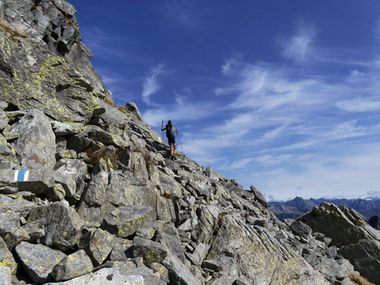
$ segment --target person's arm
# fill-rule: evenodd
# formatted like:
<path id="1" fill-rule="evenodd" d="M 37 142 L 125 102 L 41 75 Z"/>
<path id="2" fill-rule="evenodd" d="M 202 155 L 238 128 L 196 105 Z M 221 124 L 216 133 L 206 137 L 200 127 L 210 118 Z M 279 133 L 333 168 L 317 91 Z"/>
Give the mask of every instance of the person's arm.
<path id="1" fill-rule="evenodd" d="M 166 129 L 166 127 L 161 126 L 161 131 L 165 131 Z"/>

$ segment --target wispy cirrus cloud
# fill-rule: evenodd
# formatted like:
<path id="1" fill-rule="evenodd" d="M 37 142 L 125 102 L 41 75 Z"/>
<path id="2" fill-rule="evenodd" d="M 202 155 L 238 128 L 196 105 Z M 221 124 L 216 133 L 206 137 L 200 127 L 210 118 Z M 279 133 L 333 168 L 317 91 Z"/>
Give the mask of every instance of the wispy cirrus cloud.
<path id="1" fill-rule="evenodd" d="M 340 101 L 336 103 L 336 106 L 341 109 L 345 111 L 352 112 L 370 112 L 379 111 L 380 109 L 380 96 L 377 98 L 355 98 L 353 99 Z"/>
<path id="2" fill-rule="evenodd" d="M 188 99 L 184 96 L 175 92 L 174 91 L 173 97 L 174 99 L 171 103 L 163 105 L 158 105 L 153 108 L 149 109 L 143 113 L 143 117 L 146 122 L 150 125 L 154 127 L 159 127 L 163 119 L 168 120 L 173 120 L 175 123 L 194 122 L 214 115 L 217 109 L 216 105 L 212 102 L 193 102 Z"/>
<path id="3" fill-rule="evenodd" d="M 161 83 L 159 81 L 159 77 L 165 73 L 165 65 L 161 63 L 153 67 L 145 77 L 144 80 L 142 88 L 142 98 L 143 102 L 149 105 L 152 104 L 151 97 L 151 96 L 159 91 L 161 87 Z"/>

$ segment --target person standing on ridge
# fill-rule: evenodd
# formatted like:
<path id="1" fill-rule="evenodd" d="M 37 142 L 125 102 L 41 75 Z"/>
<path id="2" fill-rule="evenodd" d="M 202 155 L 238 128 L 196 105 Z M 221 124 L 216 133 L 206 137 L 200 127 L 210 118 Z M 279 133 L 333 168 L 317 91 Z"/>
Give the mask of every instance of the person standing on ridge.
<path id="1" fill-rule="evenodd" d="M 161 129 L 162 131 L 166 131 L 166 135 L 168 140 L 168 143 L 170 147 L 170 158 L 173 160 L 175 160 L 174 154 L 175 156 L 176 148 L 175 133 L 176 129 L 172 124 L 171 120 L 170 119 L 164 128 L 163 123 L 162 121 Z"/>

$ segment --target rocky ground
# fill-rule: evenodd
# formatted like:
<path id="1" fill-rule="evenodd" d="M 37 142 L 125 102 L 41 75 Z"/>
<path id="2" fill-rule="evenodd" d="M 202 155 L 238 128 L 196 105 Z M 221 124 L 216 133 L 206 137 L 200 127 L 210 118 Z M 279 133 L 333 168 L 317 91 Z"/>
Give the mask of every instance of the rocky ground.
<path id="1" fill-rule="evenodd" d="M 329 232 L 318 229 L 314 232 L 302 220 L 281 222 L 268 209 L 263 195 L 252 186 L 247 192 L 235 181 L 223 177 L 211 169 L 203 167 L 179 153 L 175 162 L 167 158 L 167 145 L 143 122 L 136 106 L 130 103 L 122 107 L 116 107 L 89 62 L 90 53 L 81 42 L 74 7 L 62 0 L 0 0 L 0 198 L 0 284 L 187 284 L 237 285 L 260 284 L 357 284 L 349 278 L 359 267 L 355 261 L 344 259 L 337 247 L 342 245 L 328 237 Z"/>

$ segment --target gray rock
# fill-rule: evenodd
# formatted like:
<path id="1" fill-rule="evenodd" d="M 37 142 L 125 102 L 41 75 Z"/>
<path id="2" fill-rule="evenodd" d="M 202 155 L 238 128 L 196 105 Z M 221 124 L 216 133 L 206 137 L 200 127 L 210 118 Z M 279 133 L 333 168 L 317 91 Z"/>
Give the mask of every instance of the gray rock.
<path id="1" fill-rule="evenodd" d="M 307 225 L 301 221 L 294 221 L 290 226 L 290 227 L 293 232 L 294 233 L 304 238 L 306 238 L 310 237 L 311 233 L 312 233 L 312 229 Z"/>
<path id="2" fill-rule="evenodd" d="M 217 272 L 222 270 L 223 268 L 220 262 L 219 262 L 215 260 L 204 260 L 202 264 L 202 268 L 206 269 L 207 270 Z"/>
<path id="3" fill-rule="evenodd" d="M 71 197 L 75 195 L 77 191 L 77 189 L 80 184 L 85 178 L 87 174 L 87 166 L 84 162 L 77 159 L 68 159 L 66 160 L 61 160 L 60 163 L 64 165 L 59 167 L 56 171 L 55 176 L 55 182 L 62 184 L 66 192 L 66 197 Z"/>
<path id="4" fill-rule="evenodd" d="M 161 172 L 160 173 L 160 183 L 161 193 L 164 195 L 174 199 L 176 198 L 180 198 L 182 195 L 182 189 L 181 185 L 170 176 Z"/>
<path id="5" fill-rule="evenodd" d="M 91 260 L 83 250 L 80 250 L 70 255 L 69 255 L 60 261 L 54 268 L 52 274 L 54 280 L 59 281 L 63 281 L 87 274 L 93 270 L 93 265 Z"/>
<path id="6" fill-rule="evenodd" d="M 3 195 L 0 194 L 0 213 L 4 213 L 9 211 L 24 214 L 28 213 L 31 210 L 37 206 L 36 204 L 27 200 L 26 200 L 21 196 L 17 196 L 13 198 L 9 196 Z"/>
<path id="7" fill-rule="evenodd" d="M 210 245 L 201 243 L 197 245 L 193 253 L 192 254 L 188 253 L 186 254 L 187 256 L 191 261 L 194 265 L 200 266 L 205 258 L 206 258 L 208 252 L 210 248 Z"/>
<path id="8" fill-rule="evenodd" d="M 139 121 L 143 121 L 139 110 L 137 106 L 134 102 L 127 102 L 125 105 L 125 109 L 126 111 L 130 116 L 132 118 L 135 120 Z"/>
<path id="9" fill-rule="evenodd" d="M 107 232 L 100 229 L 96 229 L 94 230 L 90 230 L 83 234 L 81 240 L 81 247 L 83 247 L 88 255 L 90 256 L 93 261 L 95 265 L 99 265 L 103 263 L 110 254 L 112 250 L 114 241 L 114 237 Z"/>
<path id="10" fill-rule="evenodd" d="M 197 280 L 191 272 L 184 263 L 175 256 L 170 256 L 164 263 L 165 267 L 169 269 L 169 274 L 170 282 L 174 284 L 189 285 L 199 285 L 202 283 L 198 280 Z"/>
<path id="11" fill-rule="evenodd" d="M 55 155 L 56 151 L 55 140 L 55 136 L 48 118 L 39 110 L 32 110 L 27 112 L 26 116 L 17 123 L 15 127 L 20 136 L 17 141 L 16 150 L 21 159 L 22 166 L 26 168 L 35 169 L 45 168 L 53 169 L 55 162 Z"/>
<path id="12" fill-rule="evenodd" d="M 339 206 L 329 203 L 323 203 L 318 207 L 314 207 L 312 211 L 300 218 L 300 220 L 309 225 L 315 231 L 320 232 L 332 239 L 332 244 L 339 248 L 339 254 L 348 259 L 354 266 L 358 270 L 366 277 L 370 280 L 377 283 L 380 282 L 380 256 L 380 233 L 367 224 L 363 217 L 355 211 L 344 206 Z"/>
<path id="13" fill-rule="evenodd" d="M 61 252 L 39 244 L 31 244 L 26 242 L 22 242 L 15 249 L 16 253 L 29 277 L 36 283 L 43 283 L 49 280 L 54 267 L 67 255 Z"/>
<path id="14" fill-rule="evenodd" d="M 113 243 L 112 246 L 112 251 L 110 257 L 111 260 L 116 261 L 125 261 L 127 260 L 127 256 L 126 253 L 128 249 L 132 248 L 133 244 L 133 241 L 126 239 L 119 238 L 115 238 Z"/>
<path id="15" fill-rule="evenodd" d="M 8 248 L 12 249 L 18 244 L 22 241 L 30 239 L 26 230 L 21 227 L 20 222 L 21 215 L 16 212 L 6 212 L 4 213 L 0 213 L 0 235 L 7 244 Z"/>
<path id="16" fill-rule="evenodd" d="M 140 275 L 121 274 L 118 269 L 114 268 L 104 268 L 92 273 L 87 274 L 83 276 L 78 277 L 65 282 L 50 283 L 46 283 L 46 285 L 53 285 L 57 284 L 62 285 L 106 285 L 104 284 L 111 285 L 118 285 L 122 284 L 133 285 L 144 285 L 144 278 Z"/>
<path id="17" fill-rule="evenodd" d="M 264 195 L 259 191 L 255 188 L 256 187 L 252 185 L 251 187 L 250 185 L 250 190 L 255 196 L 257 201 L 260 203 L 266 208 L 268 207 L 267 202 Z"/>
<path id="18" fill-rule="evenodd" d="M 124 206 L 118 208 L 105 217 L 102 226 L 102 228 L 107 230 L 111 233 L 124 238 L 129 236 L 135 233 L 148 219 L 152 209 L 147 207 L 141 206 Z"/>
<path id="19" fill-rule="evenodd" d="M 12 254 L 8 249 L 7 245 L 1 237 L 0 238 L 0 270 L 3 268 L 9 268 L 11 273 L 14 274 L 16 274 L 17 268 L 17 264 L 14 259 Z M 0 281 L 1 279 L 1 273 L 0 275 Z M 0 284 L 2 284 L 1 281 Z"/>
<path id="20" fill-rule="evenodd" d="M 56 202 L 46 206 L 38 207 L 32 210 L 28 218 L 28 223 L 37 221 L 44 226 L 45 234 L 40 241 L 45 244 L 65 251 L 78 245 L 82 226 L 83 226 L 83 222 L 75 210 L 62 202 Z"/>
<path id="21" fill-rule="evenodd" d="M 185 262 L 185 257 L 181 242 L 178 231 L 177 230 L 173 224 L 165 224 L 158 230 L 157 235 L 157 240 L 161 243 L 165 245 L 168 249 L 171 255 L 175 255 L 177 258 L 183 262 Z"/>
<path id="22" fill-rule="evenodd" d="M 37 194 L 41 194 L 45 192 L 54 187 L 54 173 L 51 171 L 43 169 L 23 170 L 16 170 L 0 169 L 0 191 L 4 193 L 15 193 L 18 191 L 29 191 Z"/>
<path id="23" fill-rule="evenodd" d="M 12 279 L 11 275 L 12 277 L 11 269 L 8 267 L 0 267 L 0 284 L 3 285 L 11 285 Z"/>
<path id="24" fill-rule="evenodd" d="M 143 257 L 145 265 L 149 266 L 153 263 L 161 263 L 166 257 L 168 253 L 168 249 L 163 245 L 159 243 L 149 240 L 138 237 L 135 237 L 133 243 L 133 253 L 135 257 Z"/>

